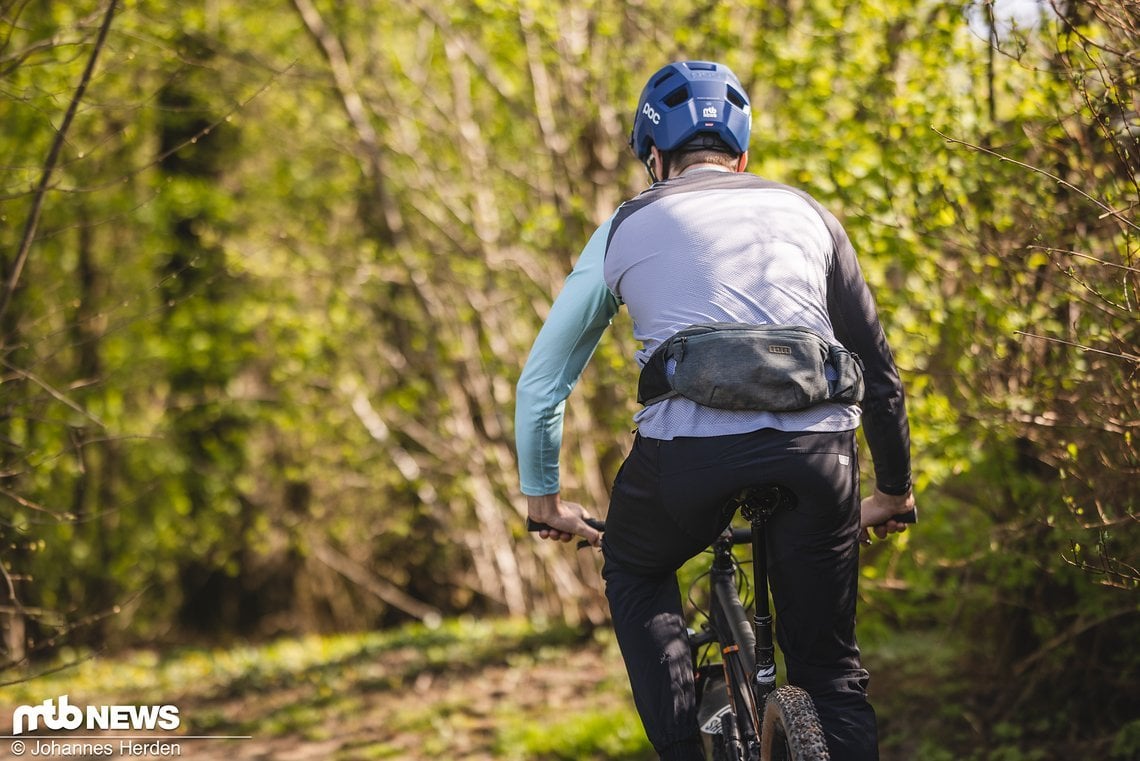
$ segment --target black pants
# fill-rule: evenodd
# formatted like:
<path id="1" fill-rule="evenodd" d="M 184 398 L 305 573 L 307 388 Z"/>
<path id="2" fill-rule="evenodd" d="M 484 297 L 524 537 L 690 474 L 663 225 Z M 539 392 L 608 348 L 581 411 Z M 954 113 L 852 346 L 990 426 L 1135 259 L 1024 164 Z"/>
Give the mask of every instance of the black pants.
<path id="1" fill-rule="evenodd" d="M 861 665 L 854 630 L 858 574 L 859 476 L 854 433 L 788 433 L 768 429 L 741 435 L 661 441 L 638 436 L 615 481 L 603 543 L 605 585 L 617 638 L 627 667 L 635 702 L 648 736 L 662 759 L 702 759 L 695 710 L 695 693 L 676 569 L 710 545 L 732 517 L 723 510 L 728 498 L 745 486 L 776 482 L 796 492 L 796 508 L 778 511 L 767 523 L 768 572 L 776 614 L 776 637 L 785 659 L 788 682 L 808 690 L 816 704 L 834 761 L 877 760 L 876 717 L 866 695 L 868 675 Z"/>

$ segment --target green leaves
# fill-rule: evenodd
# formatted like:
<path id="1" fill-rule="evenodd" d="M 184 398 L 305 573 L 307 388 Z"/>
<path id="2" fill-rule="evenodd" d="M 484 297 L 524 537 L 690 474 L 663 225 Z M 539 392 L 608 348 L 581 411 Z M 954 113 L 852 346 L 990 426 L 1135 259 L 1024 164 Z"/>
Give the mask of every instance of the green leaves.
<path id="1" fill-rule="evenodd" d="M 1051 641 L 1115 648 L 1105 595 L 1133 589 L 1134 552 L 1137 301 L 1135 142 L 1128 137 L 1136 84 L 1123 53 L 1135 36 L 1102 2 L 1081 4 L 991 51 L 977 12 L 971 28 L 959 2 L 722 3 L 683 14 L 671 3 L 469 1 L 465 3 L 314 2 L 324 40 L 287 3 L 126 4 L 116 16 L 104 57 L 70 132 L 27 268 L 0 331 L 0 534 L 22 604 L 62 612 L 32 622 L 35 644 L 63 633 L 93 643 L 144 641 L 160 632 L 213 626 L 217 634 L 385 625 L 411 615 L 376 591 L 392 587 L 432 608 L 599 619 L 605 615 L 594 567 L 537 546 L 519 532 L 512 433 L 513 385 L 543 315 L 591 230 L 646 181 L 624 145 L 642 78 L 674 57 L 723 58 L 740 74 L 755 103 L 750 166 L 756 173 L 804 187 L 842 218 L 857 248 L 906 383 L 923 523 L 906 538 L 868 554 L 866 590 L 909 588 L 876 611 L 881 623 L 955 620 L 988 643 L 992 588 L 1006 601 L 1060 599 L 1028 626 L 1027 644 L 1001 639 L 1005 662 L 1056 667 Z M 37 178 L 92 41 L 95 3 L 22 6 L 0 48 L 3 171 L 0 175 L 0 260 L 6 281 Z M 634 374 L 628 315 L 619 316 L 572 399 L 565 441 L 567 491 L 600 513 L 629 436 Z M 89 613 L 100 623 L 73 629 Z"/>

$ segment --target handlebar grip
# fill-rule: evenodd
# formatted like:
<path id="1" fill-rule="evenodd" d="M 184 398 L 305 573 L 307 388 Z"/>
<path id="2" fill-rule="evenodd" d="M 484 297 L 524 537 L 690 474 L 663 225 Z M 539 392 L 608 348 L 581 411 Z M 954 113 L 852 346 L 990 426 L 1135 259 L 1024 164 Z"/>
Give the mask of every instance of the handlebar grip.
<path id="1" fill-rule="evenodd" d="M 556 530 L 547 524 L 541 522 L 535 521 L 528 517 L 526 520 L 526 530 L 529 532 L 552 531 Z M 583 519 L 587 525 L 601 532 L 605 532 L 605 522 L 591 517 Z"/>
<path id="2" fill-rule="evenodd" d="M 905 524 L 917 524 L 917 512 L 916 508 L 910 509 L 910 511 L 893 515 L 890 519 Z"/>

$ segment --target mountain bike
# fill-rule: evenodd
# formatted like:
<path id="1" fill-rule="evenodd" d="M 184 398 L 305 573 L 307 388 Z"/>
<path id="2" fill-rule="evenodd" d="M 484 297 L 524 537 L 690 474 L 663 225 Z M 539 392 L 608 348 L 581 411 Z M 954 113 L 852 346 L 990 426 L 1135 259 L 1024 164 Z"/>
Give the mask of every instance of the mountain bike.
<path id="1" fill-rule="evenodd" d="M 747 488 L 732 498 L 729 506 L 735 513 L 737 509 L 750 524 L 749 528 L 728 528 L 711 546 L 713 561 L 709 573 L 709 609 L 701 632 L 690 630 L 690 643 L 696 675 L 699 725 L 712 761 L 824 761 L 830 758 L 826 742 L 813 701 L 804 689 L 790 685 L 776 686 L 777 670 L 774 656 L 773 617 L 769 605 L 764 524 L 776 510 L 794 508 L 795 494 L 778 484 Z M 737 544 L 750 544 L 752 553 L 752 588 L 754 592 L 754 615 L 750 622 L 740 593 L 746 586 L 743 569 L 731 549 Z M 703 655 L 714 642 L 720 648 L 721 662 L 702 662 Z"/>
<path id="2" fill-rule="evenodd" d="M 748 528 L 728 528 L 711 546 L 712 568 L 694 584 L 708 577 L 708 609 L 701 630 L 688 629 L 695 679 L 698 721 L 711 761 L 827 761 L 830 757 L 815 707 L 806 690 L 790 685 L 777 686 L 772 614 L 769 605 L 764 527 L 768 518 L 778 509 L 791 509 L 795 504 L 795 494 L 778 484 L 746 488 L 731 499 L 727 509 L 738 510 L 750 524 Z M 733 546 L 750 543 L 752 554 L 752 588 L 755 592 L 754 615 L 750 622 L 740 591 L 748 585 L 741 563 L 734 557 Z M 721 661 L 711 662 L 706 654 L 715 647 L 720 651 Z M 550 528 L 528 519 L 527 527 L 530 532 Z M 590 526 L 604 532 L 605 522 L 589 519 Z"/>

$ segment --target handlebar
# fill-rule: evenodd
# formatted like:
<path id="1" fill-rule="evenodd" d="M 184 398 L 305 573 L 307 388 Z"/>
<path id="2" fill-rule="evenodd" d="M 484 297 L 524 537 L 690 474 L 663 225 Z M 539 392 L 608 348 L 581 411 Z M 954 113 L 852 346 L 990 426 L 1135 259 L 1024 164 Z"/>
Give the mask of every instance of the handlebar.
<path id="1" fill-rule="evenodd" d="M 730 533 L 732 544 L 749 544 L 752 540 L 752 527 L 734 527 L 726 531 L 726 535 Z M 531 532 L 550 531 L 557 530 L 547 524 L 528 518 L 526 520 L 526 531 Z M 590 517 L 584 519 L 586 524 L 600 532 L 605 532 L 605 521 Z M 579 548 L 590 545 L 584 541 L 579 543 Z"/>
<path id="2" fill-rule="evenodd" d="M 730 532 L 732 544 L 736 545 L 752 543 L 752 527 L 731 527 L 726 533 Z M 535 521 L 528 517 L 526 521 L 526 530 L 530 532 L 551 531 L 557 530 L 545 523 Z M 914 524 L 917 517 L 915 509 L 906 513 L 895 515 L 890 519 L 903 523 Z M 605 532 L 605 521 L 590 517 L 584 519 L 586 524 L 600 532 Z M 578 544 L 579 548 L 590 545 L 584 540 Z"/>

